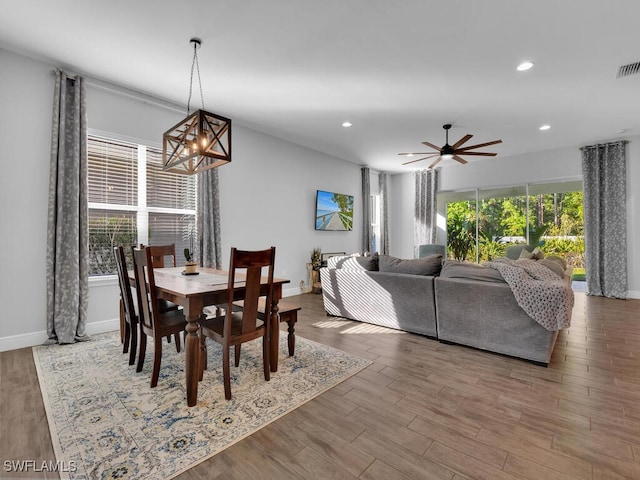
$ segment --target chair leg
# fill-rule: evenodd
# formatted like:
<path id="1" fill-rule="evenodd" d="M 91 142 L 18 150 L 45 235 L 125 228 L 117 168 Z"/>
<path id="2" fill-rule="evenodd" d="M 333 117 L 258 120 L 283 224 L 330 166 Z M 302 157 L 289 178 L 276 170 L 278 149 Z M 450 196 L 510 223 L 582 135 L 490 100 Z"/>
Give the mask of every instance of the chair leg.
<path id="1" fill-rule="evenodd" d="M 120 337 L 121 343 L 126 343 L 124 339 L 125 323 L 126 323 L 124 319 L 124 307 L 122 301 L 122 299 L 120 299 L 119 304 L 119 319 L 120 333 Z"/>
<path id="2" fill-rule="evenodd" d="M 171 335 L 167 335 L 166 337 L 167 341 L 167 343 L 171 343 Z"/>
<path id="3" fill-rule="evenodd" d="M 154 359 L 150 386 L 152 388 L 156 387 L 158 382 L 159 374 L 162 352 L 162 338 L 154 338 L 154 345 L 155 349 L 154 354 Z"/>
<path id="4" fill-rule="evenodd" d="M 147 340 L 147 336 L 142 330 L 140 333 L 140 345 L 138 363 L 136 368 L 136 372 L 141 372 L 143 368 L 146 352 Z"/>
<path id="5" fill-rule="evenodd" d="M 131 327 L 129 323 L 125 321 L 124 325 L 123 330 L 124 328 L 122 344 L 123 342 L 123 352 L 121 353 L 125 354 L 129 352 L 130 341 L 131 335 Z"/>
<path id="6" fill-rule="evenodd" d="M 179 332 L 174 334 L 175 340 L 177 354 L 181 352 L 181 345 Z"/>
<path id="7" fill-rule="evenodd" d="M 230 347 L 227 345 L 223 345 L 223 371 L 224 383 L 225 397 L 227 400 L 231 399 L 230 374 Z"/>
<path id="8" fill-rule="evenodd" d="M 241 344 L 236 344 L 238 345 L 235 345 L 234 355 L 234 359 L 235 367 L 238 367 L 239 365 L 240 358 Z"/>
<path id="9" fill-rule="evenodd" d="M 130 346 L 129 365 L 134 365 L 135 361 L 135 357 L 137 349 L 137 330 L 136 326 L 132 325 L 130 327 Z"/>

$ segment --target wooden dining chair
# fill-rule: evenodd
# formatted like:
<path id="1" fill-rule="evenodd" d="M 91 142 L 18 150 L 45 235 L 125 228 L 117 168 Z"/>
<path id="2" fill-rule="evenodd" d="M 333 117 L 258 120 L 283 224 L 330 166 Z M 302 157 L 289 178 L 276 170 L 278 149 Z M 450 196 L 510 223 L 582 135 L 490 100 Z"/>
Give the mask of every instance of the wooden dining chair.
<path id="1" fill-rule="evenodd" d="M 154 357 L 151 384 L 152 389 L 157 385 L 162 353 L 162 337 L 174 335 L 178 338 L 179 334 L 185 330 L 187 322 L 181 310 L 160 311 L 155 284 L 154 268 L 152 260 L 152 251 L 148 248 L 141 249 L 133 248 L 134 260 L 134 271 L 138 304 L 139 323 L 141 332 L 140 339 L 139 357 L 136 371 L 140 372 L 143 367 L 146 351 L 147 337 L 152 337 L 154 341 Z M 176 344 L 177 350 L 180 353 L 180 345 Z"/>
<path id="2" fill-rule="evenodd" d="M 123 353 L 129 353 L 129 365 L 135 364 L 135 357 L 137 352 L 138 336 L 138 318 L 135 311 L 133 297 L 126 264 L 125 251 L 123 246 L 118 246 L 114 248 L 114 253 L 118 278 L 120 289 L 120 303 L 121 315 L 124 320 L 124 340 Z"/>
<path id="3" fill-rule="evenodd" d="M 159 245 L 148 245 L 140 244 L 140 248 L 149 248 L 151 253 L 152 263 L 154 268 L 163 268 L 166 266 L 176 267 L 176 253 L 175 244 Z M 160 310 L 163 312 L 172 310 L 176 310 L 180 307 L 172 302 L 162 299 L 158 299 Z M 175 338 L 176 346 L 178 353 L 180 350 L 180 338 L 176 334 Z M 171 336 L 167 336 L 167 342 L 171 344 Z"/>
<path id="4" fill-rule="evenodd" d="M 201 357 L 200 362 L 200 379 L 206 366 L 206 337 L 210 338 L 222 345 L 224 386 L 225 396 L 227 400 L 231 399 L 230 371 L 230 347 L 235 347 L 234 358 L 236 368 L 239 364 L 241 344 L 255 339 L 262 338 L 264 376 L 266 381 L 270 380 L 269 348 L 270 342 L 269 319 L 270 306 L 265 313 L 264 317 L 259 312 L 258 304 L 261 296 L 269 307 L 273 293 L 273 276 L 275 257 L 275 247 L 259 251 L 243 251 L 232 247 L 228 281 L 229 296 L 225 305 L 225 315 L 200 320 Z M 242 308 L 234 311 L 234 287 L 238 270 L 244 270 L 246 276 Z M 266 295 L 260 293 L 263 267 L 267 269 L 267 291 Z"/>
<path id="5" fill-rule="evenodd" d="M 166 266 L 171 266 L 176 267 L 176 255 L 175 244 L 161 245 L 146 245 L 141 244 L 139 248 L 150 248 L 152 261 L 154 268 L 163 268 Z M 169 257 L 170 261 L 170 265 L 167 265 L 165 262 L 166 257 Z"/>

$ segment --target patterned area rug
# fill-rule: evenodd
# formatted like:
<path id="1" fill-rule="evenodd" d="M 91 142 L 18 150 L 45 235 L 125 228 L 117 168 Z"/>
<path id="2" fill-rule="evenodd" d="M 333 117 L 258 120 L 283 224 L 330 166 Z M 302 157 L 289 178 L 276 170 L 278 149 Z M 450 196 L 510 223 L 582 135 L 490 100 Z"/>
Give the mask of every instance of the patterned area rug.
<path id="1" fill-rule="evenodd" d="M 371 362 L 297 336 L 295 357 L 288 357 L 286 335 L 281 332 L 279 369 L 267 383 L 263 376 L 260 340 L 243 345 L 239 368 L 232 367 L 232 401 L 225 400 L 222 373 L 221 347 L 208 340 L 208 370 L 199 386 L 197 407 L 186 406 L 184 351 L 176 354 L 175 345 L 164 342 L 160 379 L 155 389 L 149 387 L 153 345 L 150 340 L 144 370 L 140 373 L 127 364 L 128 355 L 123 355 L 118 332 L 94 336 L 92 341 L 82 343 L 34 347 L 33 352 L 57 461 L 67 472 L 61 472 L 61 478 L 86 479 L 161 479 L 172 478 L 256 431 L 363 369 Z"/>

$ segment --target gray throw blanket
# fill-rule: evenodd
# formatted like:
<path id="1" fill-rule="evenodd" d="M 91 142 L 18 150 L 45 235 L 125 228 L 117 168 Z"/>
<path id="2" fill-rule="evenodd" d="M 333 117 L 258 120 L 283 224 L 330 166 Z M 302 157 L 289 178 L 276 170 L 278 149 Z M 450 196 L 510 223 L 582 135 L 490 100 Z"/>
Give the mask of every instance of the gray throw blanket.
<path id="1" fill-rule="evenodd" d="M 510 287 L 519 306 L 534 320 L 549 331 L 561 330 L 570 326 L 572 310 L 574 303 L 574 294 L 570 286 L 553 271 L 533 260 L 524 259 L 514 260 L 503 257 L 483 264 L 499 271 L 502 276 Z"/>

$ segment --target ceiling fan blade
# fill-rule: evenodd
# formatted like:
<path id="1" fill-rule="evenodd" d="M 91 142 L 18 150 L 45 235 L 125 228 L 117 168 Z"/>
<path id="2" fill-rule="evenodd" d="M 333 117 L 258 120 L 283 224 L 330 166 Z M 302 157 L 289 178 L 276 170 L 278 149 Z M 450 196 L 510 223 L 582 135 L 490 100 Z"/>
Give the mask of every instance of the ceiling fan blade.
<path id="1" fill-rule="evenodd" d="M 497 154 L 498 153 L 482 152 L 473 152 L 461 151 L 456 152 L 461 155 L 467 155 L 472 156 L 470 155 L 477 156 L 496 156 Z"/>
<path id="2" fill-rule="evenodd" d="M 473 136 L 474 135 L 468 134 L 467 134 L 458 141 L 452 147 L 454 150 L 458 148 L 465 143 L 470 140 Z"/>
<path id="3" fill-rule="evenodd" d="M 468 162 L 464 159 L 458 156 L 459 155 L 454 155 L 452 158 L 462 164 L 467 164 Z"/>
<path id="4" fill-rule="evenodd" d="M 459 148 L 459 152 L 465 151 L 467 150 L 479 148 L 483 147 L 497 144 L 502 143 L 502 140 L 495 140 L 497 141 L 493 141 L 475 145 L 471 146 L 464 147 L 460 149 Z"/>
<path id="5" fill-rule="evenodd" d="M 428 169 L 433 169 L 442 159 L 441 155 L 440 157 L 439 155 L 438 158 L 430 165 L 429 165 Z"/>
<path id="6" fill-rule="evenodd" d="M 406 165 L 423 160 L 425 160 L 431 158 L 435 156 L 439 156 L 439 154 L 433 154 L 426 157 L 421 158 L 402 163 L 402 165 Z"/>
<path id="7" fill-rule="evenodd" d="M 430 155 L 434 153 L 432 152 L 406 152 L 402 153 L 398 153 L 397 155 L 401 156 L 418 155 Z"/>
<path id="8" fill-rule="evenodd" d="M 420 142 L 424 145 L 432 148 L 438 151 L 438 153 L 441 149 L 442 148 L 431 143 L 424 141 L 422 142 Z"/>

